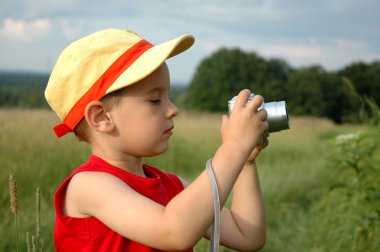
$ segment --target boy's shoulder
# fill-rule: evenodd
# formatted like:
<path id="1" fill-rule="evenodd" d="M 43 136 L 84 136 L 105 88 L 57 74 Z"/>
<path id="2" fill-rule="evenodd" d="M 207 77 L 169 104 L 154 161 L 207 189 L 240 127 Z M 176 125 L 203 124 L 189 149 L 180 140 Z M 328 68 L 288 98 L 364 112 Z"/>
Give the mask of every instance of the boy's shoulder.
<path id="1" fill-rule="evenodd" d="M 83 171 L 73 175 L 68 183 L 67 183 L 65 192 L 64 203 L 66 214 L 70 216 L 83 218 L 92 216 L 87 209 L 90 209 L 99 205 L 106 196 L 102 193 L 107 193 L 108 189 L 114 191 L 115 186 L 122 186 L 122 185 L 115 176 L 103 172 Z"/>

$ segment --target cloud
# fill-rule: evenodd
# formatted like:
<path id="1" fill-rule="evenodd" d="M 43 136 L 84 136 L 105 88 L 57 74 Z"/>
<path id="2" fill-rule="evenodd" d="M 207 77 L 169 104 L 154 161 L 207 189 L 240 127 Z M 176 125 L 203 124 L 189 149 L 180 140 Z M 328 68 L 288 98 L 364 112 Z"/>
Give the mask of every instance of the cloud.
<path id="1" fill-rule="evenodd" d="M 135 1 L 115 0 L 99 1 L 75 0 L 58 1 L 44 0 L 13 0 L 6 4 L 0 3 L 0 68 L 46 69 L 46 59 L 54 59 L 63 48 L 76 39 L 101 29 L 112 27 L 122 29 L 132 29 L 153 43 L 158 43 L 185 33 L 193 34 L 196 38 L 196 44 L 189 52 L 179 56 L 183 58 L 173 60 L 174 73 L 180 73 L 173 78 L 185 80 L 189 79 L 196 66 L 201 60 L 222 47 L 238 47 L 246 51 L 255 51 L 265 57 L 273 57 L 282 58 L 296 67 L 314 64 L 320 64 L 327 69 L 338 68 L 353 61 L 362 60 L 368 61 L 380 58 L 380 49 L 379 44 L 380 28 L 378 30 L 380 1 L 370 0 L 321 0 L 313 1 L 291 0 L 236 0 L 232 1 L 222 0 L 171 0 L 159 1 L 153 0 Z"/>
<path id="2" fill-rule="evenodd" d="M 42 18 L 28 21 L 20 19 L 17 20 L 12 18 L 5 18 L 1 29 L 0 34 L 8 38 L 11 38 L 17 40 L 26 41 L 30 41 L 38 38 L 43 36 L 47 34 L 51 26 L 50 20 Z"/>
<path id="3" fill-rule="evenodd" d="M 223 23 L 224 22 L 234 22 L 241 23 L 245 20 L 254 20 L 259 18 L 272 19 L 280 19 L 285 15 L 280 9 L 276 8 L 276 4 L 272 0 L 262 1 L 254 1 L 247 4 L 247 1 L 227 1 L 222 4 L 218 4 L 206 2 L 201 0 L 198 4 L 192 4 L 185 7 L 187 8 L 179 8 L 175 9 L 175 13 L 182 14 L 185 12 L 201 20 L 207 19 L 212 20 Z"/>
<path id="4" fill-rule="evenodd" d="M 326 54 L 326 49 L 318 45 L 308 44 L 302 44 L 300 45 L 270 45 L 259 48 L 260 53 L 267 56 L 272 57 L 282 57 L 290 59 L 294 61 L 309 61 L 316 58 Z"/>
<path id="5" fill-rule="evenodd" d="M 380 54 L 375 51 L 369 44 L 363 41 L 344 38 L 333 38 L 322 41 L 319 41 L 315 38 L 311 38 L 304 42 L 296 41 L 288 41 L 284 42 L 274 41 L 258 46 L 258 52 L 267 57 L 276 57 L 283 58 L 296 67 L 315 64 L 323 64 L 323 66 L 330 70 L 335 70 L 343 67 L 350 62 L 359 60 L 358 59 L 369 62 L 380 58 Z"/>
<path id="6" fill-rule="evenodd" d="M 365 49 L 369 47 L 369 45 L 363 41 L 357 40 L 353 40 L 342 38 L 335 38 L 331 41 L 337 46 L 344 49 Z"/>
<path id="7" fill-rule="evenodd" d="M 84 28 L 84 24 L 83 19 L 79 18 L 70 18 L 72 19 L 66 18 L 62 18 L 64 19 L 60 19 L 58 23 L 58 28 L 63 34 L 63 36 L 69 39 L 72 39 L 77 37 L 83 32 Z"/>

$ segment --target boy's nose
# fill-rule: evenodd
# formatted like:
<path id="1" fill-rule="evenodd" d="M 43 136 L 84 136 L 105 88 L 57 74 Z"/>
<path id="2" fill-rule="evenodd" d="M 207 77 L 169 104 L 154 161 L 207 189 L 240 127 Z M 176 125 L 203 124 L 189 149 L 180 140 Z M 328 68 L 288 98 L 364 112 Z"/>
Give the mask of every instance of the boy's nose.
<path id="1" fill-rule="evenodd" d="M 167 117 L 170 117 L 168 118 L 174 117 L 178 115 L 179 111 L 176 105 L 174 104 L 170 101 L 169 102 L 169 106 L 167 112 Z"/>

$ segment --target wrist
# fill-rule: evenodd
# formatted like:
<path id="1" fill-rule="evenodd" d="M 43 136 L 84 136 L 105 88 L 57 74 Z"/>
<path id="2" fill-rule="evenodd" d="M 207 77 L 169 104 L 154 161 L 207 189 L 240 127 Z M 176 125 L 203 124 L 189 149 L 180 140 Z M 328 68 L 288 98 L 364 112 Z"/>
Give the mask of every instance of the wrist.
<path id="1" fill-rule="evenodd" d="M 223 144 L 220 146 L 215 154 L 215 155 L 219 161 L 219 159 L 225 160 L 222 162 L 228 163 L 233 166 L 237 165 L 238 166 L 242 167 L 247 159 L 248 157 L 248 153 L 247 153 L 243 150 L 236 144 L 228 142 L 225 143 L 221 143 Z"/>
<path id="2" fill-rule="evenodd" d="M 229 153 L 229 155 L 233 156 L 235 158 L 242 158 L 243 163 L 248 159 L 250 155 L 250 151 L 249 147 L 245 146 L 245 145 L 238 141 L 226 141 L 221 144 L 220 148 L 224 150 Z"/>

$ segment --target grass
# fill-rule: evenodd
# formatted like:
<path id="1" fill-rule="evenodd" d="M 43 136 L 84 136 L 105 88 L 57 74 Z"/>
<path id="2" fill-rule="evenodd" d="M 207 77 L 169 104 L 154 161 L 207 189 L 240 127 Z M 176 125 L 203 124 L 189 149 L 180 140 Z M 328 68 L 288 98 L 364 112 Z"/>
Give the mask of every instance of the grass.
<path id="1" fill-rule="evenodd" d="M 35 213 L 35 194 L 37 187 L 40 187 L 40 200 L 41 222 L 40 243 L 43 251 L 54 251 L 53 238 L 54 216 L 53 198 L 56 188 L 73 169 L 86 160 L 90 152 L 87 145 L 79 142 L 72 136 L 56 139 L 51 128 L 59 122 L 54 114 L 46 110 L 13 110 L 0 110 L 0 164 L 1 168 L 0 179 L 0 197 L 1 203 L 0 212 L 0 251 L 16 251 L 16 239 L 14 235 L 14 218 L 9 207 L 8 181 L 9 171 L 13 170 L 17 179 L 19 202 L 19 210 L 18 214 L 20 251 L 26 251 L 26 232 L 34 233 L 36 224 Z M 355 132 L 358 126 L 338 126 L 327 120 L 312 118 L 291 118 L 291 130 L 273 133 L 269 137 L 270 144 L 258 159 L 259 173 L 266 204 L 268 230 L 266 246 L 261 251 L 318 251 L 318 246 L 312 236 L 312 230 L 319 226 L 310 209 L 322 197 L 325 185 L 324 175 L 329 173 L 326 167 L 326 159 L 330 156 L 331 140 L 340 133 Z M 176 120 L 175 133 L 172 138 L 170 150 L 159 158 L 150 158 L 145 161 L 166 171 L 174 172 L 190 181 L 203 170 L 207 159 L 211 157 L 220 143 L 220 114 L 184 112 Z M 195 251 L 208 251 L 208 241 L 201 240 Z M 222 251 L 231 251 L 223 247 Z"/>

